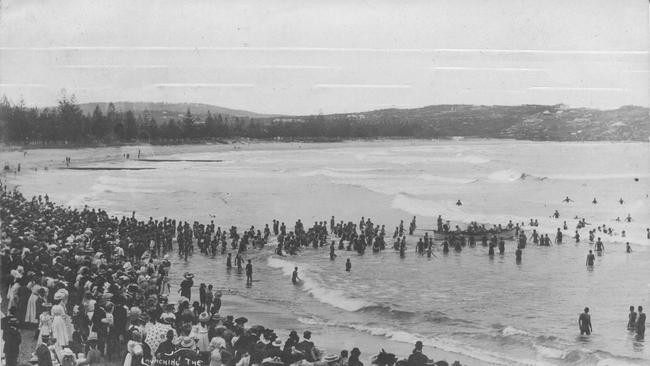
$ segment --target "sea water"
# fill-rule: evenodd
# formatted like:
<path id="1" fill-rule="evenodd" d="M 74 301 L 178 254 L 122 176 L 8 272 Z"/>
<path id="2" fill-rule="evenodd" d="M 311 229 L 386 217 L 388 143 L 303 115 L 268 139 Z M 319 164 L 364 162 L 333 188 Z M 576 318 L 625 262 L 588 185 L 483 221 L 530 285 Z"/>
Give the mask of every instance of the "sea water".
<path id="1" fill-rule="evenodd" d="M 286 318 L 315 332 L 339 329 L 347 334 L 372 335 L 394 342 L 411 344 L 420 339 L 431 349 L 458 354 L 482 364 L 650 364 L 650 349 L 626 330 L 628 305 L 645 305 L 650 308 L 650 242 L 645 235 L 650 224 L 650 145 L 641 143 L 549 143 L 491 140 L 463 141 L 387 141 L 316 144 L 250 144 L 235 150 L 229 145 L 164 147 L 140 147 L 146 158 L 168 160 L 159 162 L 119 159 L 125 151 L 137 157 L 135 147 L 75 150 L 32 150 L 27 157 L 3 153 L 4 160 L 25 160 L 22 174 L 8 178 L 28 194 L 48 194 L 54 201 L 77 207 L 99 207 L 117 215 L 135 215 L 141 219 L 170 217 L 207 223 L 212 219 L 216 226 L 261 229 L 274 218 L 284 222 L 291 231 L 298 218 L 309 228 L 315 221 L 358 221 L 364 216 L 385 227 L 389 238 L 401 219 L 406 227 L 414 215 L 419 229 L 409 238 L 405 259 L 390 248 L 379 254 L 337 251 L 338 258 L 330 261 L 328 249 L 305 249 L 299 256 L 279 257 L 270 249 L 253 255 L 256 283 L 246 288 L 240 274 L 226 272 L 224 257 L 207 258 L 195 253 L 186 264 L 173 256 L 178 271 L 193 270 L 199 282 L 212 283 L 269 311 L 268 317 Z M 490 258 L 482 245 L 443 255 L 438 245 L 432 258 L 415 254 L 415 241 L 434 227 L 438 214 L 453 225 L 476 221 L 490 225 L 525 222 L 524 230 L 529 236 L 533 229 L 527 225 L 531 218 L 540 221 L 536 231 L 553 237 L 566 220 L 563 245 L 547 247 L 527 246 L 521 265 L 514 262 L 514 242 L 507 242 L 505 255 Z M 592 270 L 584 265 L 589 248 L 588 230 L 604 224 L 614 229 L 614 235 L 597 232 L 606 246 Z M 42 170 L 42 165 L 57 159 L 52 155 L 71 156 L 74 166 L 148 168 L 153 170 Z M 586 305 L 591 309 L 594 335 L 580 338 L 576 318 Z M 591 224 L 580 230 L 581 243 L 572 240 L 578 216 Z M 290 280 L 294 267 L 298 267 L 302 285 L 294 288 Z M 350 273 L 343 271 L 346 258 L 354 264 Z M 625 242 L 631 243 L 633 253 L 625 253 Z M 41 165 L 38 172 L 29 171 L 29 165 Z M 616 221 L 631 214 L 633 222 Z M 560 219 L 550 218 L 556 209 L 560 212 Z M 574 202 L 561 202 L 568 195 Z"/>

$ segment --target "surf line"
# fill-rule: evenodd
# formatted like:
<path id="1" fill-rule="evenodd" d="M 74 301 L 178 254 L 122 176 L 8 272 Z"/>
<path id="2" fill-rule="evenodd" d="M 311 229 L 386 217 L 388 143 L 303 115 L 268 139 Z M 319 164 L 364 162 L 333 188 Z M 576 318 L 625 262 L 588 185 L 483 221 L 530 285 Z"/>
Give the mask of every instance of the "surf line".
<path id="1" fill-rule="evenodd" d="M 153 170 L 157 168 L 145 167 L 61 167 L 58 169 L 73 170 L 137 170 Z"/>
<path id="2" fill-rule="evenodd" d="M 137 159 L 138 161 L 151 162 L 222 162 L 225 160 L 217 159 Z"/>

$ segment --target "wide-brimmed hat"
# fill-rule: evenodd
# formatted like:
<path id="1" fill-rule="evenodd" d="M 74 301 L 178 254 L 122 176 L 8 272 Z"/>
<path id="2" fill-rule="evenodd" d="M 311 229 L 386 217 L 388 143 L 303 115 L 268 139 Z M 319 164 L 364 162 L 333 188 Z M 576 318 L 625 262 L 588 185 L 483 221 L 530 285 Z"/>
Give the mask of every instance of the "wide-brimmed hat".
<path id="1" fill-rule="evenodd" d="M 284 363 L 280 357 L 269 357 L 262 360 L 262 365 L 273 366 L 285 365 L 284 364 Z"/>
<path id="2" fill-rule="evenodd" d="M 198 317 L 198 321 L 202 323 L 208 322 L 210 319 L 210 317 L 208 313 L 206 312 L 202 312 Z"/>
<path id="3" fill-rule="evenodd" d="M 64 347 L 61 353 L 63 358 L 70 357 L 76 357 L 74 352 L 69 348 L 66 347 L 65 349 Z"/>
<path id="4" fill-rule="evenodd" d="M 215 349 L 217 349 L 226 348 L 226 344 L 224 339 L 220 337 L 214 337 L 210 342 L 210 348 Z"/>
<path id="5" fill-rule="evenodd" d="M 280 348 L 282 347 L 283 343 L 281 339 L 278 338 L 274 341 L 273 341 L 272 345 Z"/>
<path id="6" fill-rule="evenodd" d="M 179 343 L 179 347 L 186 348 L 192 348 L 195 346 L 195 342 L 194 341 L 191 337 L 187 336 L 182 336 Z"/>
<path id="7" fill-rule="evenodd" d="M 248 320 L 246 317 L 240 317 L 238 318 L 233 321 L 237 324 L 243 325 L 244 324 L 249 321 Z"/>
<path id="8" fill-rule="evenodd" d="M 193 274 L 189 272 L 185 272 L 183 276 L 183 277 L 187 279 L 191 279 L 195 276 Z"/>
<path id="9" fill-rule="evenodd" d="M 334 362 L 339 360 L 339 356 L 335 354 L 327 354 L 323 359 L 323 361 L 328 362 Z"/>

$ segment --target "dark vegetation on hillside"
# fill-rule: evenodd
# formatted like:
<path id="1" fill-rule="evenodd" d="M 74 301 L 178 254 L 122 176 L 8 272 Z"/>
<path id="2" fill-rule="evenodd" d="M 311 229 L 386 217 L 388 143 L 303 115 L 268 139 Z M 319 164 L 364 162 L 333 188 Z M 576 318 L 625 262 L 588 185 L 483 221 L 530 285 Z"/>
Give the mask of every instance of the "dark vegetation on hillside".
<path id="1" fill-rule="evenodd" d="M 626 140 L 647 142 L 650 135 L 650 121 L 648 108 L 629 106 L 607 111 L 584 108 L 571 108 L 561 105 L 482 106 L 462 105 L 439 105 L 413 109 L 388 109 L 361 113 L 306 116 L 268 116 L 202 104 L 128 103 L 77 104 L 73 97 L 63 96 L 56 107 L 40 109 L 26 107 L 24 103 L 12 104 L 4 98 L 0 103 L 0 137 L 5 143 L 25 145 L 50 145 L 71 144 L 84 145 L 138 142 L 163 143 L 184 143 L 236 138 L 291 140 L 314 140 L 327 141 L 358 138 L 449 138 L 453 136 L 562 141 Z"/>

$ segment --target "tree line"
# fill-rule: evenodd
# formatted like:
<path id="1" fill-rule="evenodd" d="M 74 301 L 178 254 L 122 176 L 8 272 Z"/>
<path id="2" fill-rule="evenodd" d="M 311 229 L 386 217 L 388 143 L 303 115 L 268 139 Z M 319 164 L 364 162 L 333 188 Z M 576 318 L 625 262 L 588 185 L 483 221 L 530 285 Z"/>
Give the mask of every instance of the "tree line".
<path id="1" fill-rule="evenodd" d="M 124 111 L 117 111 L 113 103 L 109 103 L 105 113 L 97 105 L 91 114 L 84 114 L 74 96 L 68 97 L 63 95 L 55 108 L 42 108 L 26 107 L 24 102 L 10 103 L 5 96 L 0 102 L 0 120 L 4 121 L 0 134 L 6 143 L 43 145 L 67 143 L 76 144 L 125 143 L 134 142 L 167 143 L 236 138 L 273 139 L 334 139 L 388 137 L 433 137 L 438 134 L 432 126 L 406 122 L 395 118 L 369 122 L 341 116 L 310 116 L 298 118 L 250 118 L 208 113 L 207 118 L 199 119 L 188 110 L 182 117 L 171 118 L 160 123 L 146 114 L 135 114 L 132 110 Z"/>

